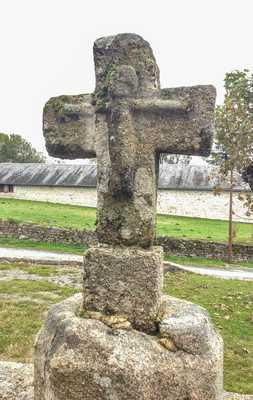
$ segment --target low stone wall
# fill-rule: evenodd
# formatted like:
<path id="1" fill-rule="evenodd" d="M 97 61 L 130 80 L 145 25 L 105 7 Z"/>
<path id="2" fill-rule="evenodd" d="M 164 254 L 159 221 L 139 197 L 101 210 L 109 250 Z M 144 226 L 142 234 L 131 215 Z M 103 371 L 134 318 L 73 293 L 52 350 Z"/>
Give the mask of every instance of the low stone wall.
<path id="1" fill-rule="evenodd" d="M 0 236 L 9 236 L 21 239 L 26 239 L 45 242 L 71 244 L 84 244 L 90 247 L 96 245 L 97 240 L 95 231 L 69 229 L 65 229 L 56 227 L 45 227 L 33 224 L 19 224 L 14 221 L 8 221 L 0 220 Z M 221 243 L 197 240 L 192 240 L 180 239 L 169 237 L 158 237 L 156 240 L 156 244 L 162 246 L 164 249 L 165 254 L 194 257 L 194 256 L 210 258 L 218 258 L 225 259 L 227 254 L 227 248 L 226 244 Z M 253 260 L 253 246 L 234 244 L 233 248 L 234 260 L 240 261 L 247 260 Z"/>
<path id="2" fill-rule="evenodd" d="M 11 236 L 20 239 L 30 239 L 28 240 L 47 242 L 53 243 L 76 244 L 85 244 L 89 246 L 95 245 L 97 243 L 96 234 L 94 231 L 83 230 L 67 229 L 55 227 L 46 227 L 39 225 L 23 223 L 18 224 L 14 221 L 6 220 L 8 221 L 0 220 L 0 236 Z"/>
<path id="3" fill-rule="evenodd" d="M 160 245 L 163 247 L 165 254 L 169 255 L 169 254 L 173 255 L 193 257 L 203 257 L 213 259 L 215 258 L 220 259 L 226 259 L 227 255 L 227 246 L 225 243 L 221 243 L 198 240 L 192 240 L 180 239 L 169 237 L 158 237 L 156 241 L 158 245 Z M 253 246 L 245 245 L 233 244 L 233 259 L 236 261 L 242 261 L 253 260 Z"/>

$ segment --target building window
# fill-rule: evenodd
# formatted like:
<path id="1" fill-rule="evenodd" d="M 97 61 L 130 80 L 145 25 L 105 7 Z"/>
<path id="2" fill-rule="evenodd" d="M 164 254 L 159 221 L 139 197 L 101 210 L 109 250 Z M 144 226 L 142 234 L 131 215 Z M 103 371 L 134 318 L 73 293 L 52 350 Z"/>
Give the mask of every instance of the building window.
<path id="1" fill-rule="evenodd" d="M 0 192 L 3 193 L 13 193 L 14 191 L 14 187 L 15 186 L 11 185 L 0 184 Z"/>

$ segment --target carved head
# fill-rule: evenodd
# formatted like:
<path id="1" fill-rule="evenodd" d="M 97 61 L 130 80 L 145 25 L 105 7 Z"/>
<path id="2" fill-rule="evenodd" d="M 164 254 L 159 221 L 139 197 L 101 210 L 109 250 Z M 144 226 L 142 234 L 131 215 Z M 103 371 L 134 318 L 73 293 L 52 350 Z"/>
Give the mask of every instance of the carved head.
<path id="1" fill-rule="evenodd" d="M 110 98 L 126 98 L 135 97 L 137 93 L 138 89 L 138 78 L 135 70 L 132 66 L 128 65 L 121 65 L 116 67 L 112 74 L 111 72 L 110 78 L 108 84 L 108 93 Z"/>
<path id="2" fill-rule="evenodd" d="M 123 90 L 129 91 L 136 90 L 137 97 L 145 97 L 158 95 L 160 91 L 159 69 L 157 65 L 151 48 L 148 42 L 147 42 L 138 35 L 134 34 L 121 34 L 102 38 L 95 41 L 93 49 L 96 75 L 96 85 L 95 94 L 102 92 L 105 94 L 108 89 L 109 83 L 114 74 L 117 74 L 119 89 L 115 88 L 115 84 L 112 84 L 110 88 L 111 93 L 117 91 L 121 92 Z"/>

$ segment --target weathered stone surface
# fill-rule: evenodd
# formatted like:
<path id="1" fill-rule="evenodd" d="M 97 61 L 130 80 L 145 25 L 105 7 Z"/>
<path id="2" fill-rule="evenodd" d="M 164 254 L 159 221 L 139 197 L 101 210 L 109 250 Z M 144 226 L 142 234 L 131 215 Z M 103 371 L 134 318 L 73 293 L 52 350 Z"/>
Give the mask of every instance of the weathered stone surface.
<path id="1" fill-rule="evenodd" d="M 160 305 L 161 295 L 161 291 L 163 284 L 163 256 L 161 248 L 157 248 L 152 250 L 146 250 L 138 248 L 113 248 L 104 246 L 89 249 L 84 258 L 84 300 L 83 304 L 84 310 L 97 311 L 110 315 L 118 315 L 125 316 L 137 329 L 141 329 L 145 331 L 153 331 L 157 329 L 158 312 Z"/>
<path id="2" fill-rule="evenodd" d="M 99 39 L 94 43 L 94 56 L 96 75 L 96 87 L 93 95 L 66 96 L 51 99 L 47 104 L 44 111 L 44 133 L 49 154 L 64 158 L 97 157 L 98 161 L 97 185 L 98 189 L 97 232 L 100 243 L 114 244 L 137 245 L 144 247 L 152 245 L 155 233 L 156 188 L 160 153 L 170 153 L 204 155 L 209 155 L 212 140 L 213 116 L 216 95 L 214 86 L 198 86 L 186 88 L 160 89 L 159 71 L 150 45 L 137 34 L 121 34 Z"/>
<path id="3" fill-rule="evenodd" d="M 163 296 L 163 300 L 160 308 L 162 311 L 162 319 L 159 325 L 159 330 L 161 338 L 169 338 L 176 346 L 178 350 L 194 355 L 202 355 L 213 352 L 213 342 L 217 335 L 212 324 L 210 323 L 208 314 L 206 310 L 199 306 L 191 303 L 167 296 Z"/>
<path id="4" fill-rule="evenodd" d="M 223 400 L 222 383 L 222 341 L 211 325 L 207 315 L 200 307 L 168 297 L 164 298 L 162 310 L 165 319 L 161 321 L 161 326 L 170 325 L 171 319 L 178 333 L 173 339 L 174 347 L 171 351 L 160 343 L 160 339 L 168 338 L 168 332 L 164 331 L 155 335 L 150 335 L 134 330 L 109 327 L 99 320 L 79 317 L 79 313 L 82 306 L 82 295 L 76 295 L 55 306 L 50 310 L 46 324 L 38 336 L 35 353 L 35 400 L 104 400 Z M 186 321 L 185 312 L 190 318 Z M 199 334 L 203 330 L 203 337 Z"/>
<path id="5" fill-rule="evenodd" d="M 62 96 L 51 98 L 46 104 L 44 108 L 43 123 L 43 130 L 46 140 L 46 145 L 48 152 L 56 157 L 64 158 L 67 154 L 67 159 L 93 157 L 96 157 L 95 140 L 95 117 L 94 108 L 92 105 L 92 95 L 85 95 L 69 96 Z"/>
<path id="6" fill-rule="evenodd" d="M 109 82 L 105 80 L 106 76 L 108 79 L 114 73 L 117 66 L 131 66 L 132 74 L 138 77 L 133 79 L 136 83 L 135 88 L 139 87 L 139 92 L 142 97 L 152 95 L 158 94 L 160 88 L 159 69 L 157 65 L 151 48 L 148 42 L 138 35 L 134 34 L 119 34 L 114 36 L 103 37 L 95 41 L 93 49 L 96 75 L 96 83 L 95 94 L 100 100 L 103 96 L 106 98 Z M 125 86 L 123 91 L 127 90 Z"/>
<path id="7" fill-rule="evenodd" d="M 0 400 L 34 400 L 33 379 L 33 365 L 29 364 L 10 362 L 0 362 Z M 224 400 L 253 400 L 253 395 L 247 395 L 232 393 L 224 393 Z"/>
<path id="8" fill-rule="evenodd" d="M 0 400 L 34 400 L 33 379 L 33 365 L 29 364 L 10 362 L 6 362 L 2 361 L 0 364 Z M 224 400 L 253 400 L 253 395 L 247 395 L 232 393 L 224 393 Z"/>
<path id="9" fill-rule="evenodd" d="M 34 400 L 33 377 L 33 364 L 26 364 L 11 362 L 0 362 L 0 400 Z"/>

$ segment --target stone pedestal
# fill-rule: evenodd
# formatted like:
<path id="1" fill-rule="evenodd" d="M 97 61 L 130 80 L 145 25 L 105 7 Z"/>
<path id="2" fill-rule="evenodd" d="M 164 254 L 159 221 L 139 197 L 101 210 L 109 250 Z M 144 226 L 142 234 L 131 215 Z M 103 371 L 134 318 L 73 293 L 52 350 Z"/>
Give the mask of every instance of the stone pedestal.
<path id="1" fill-rule="evenodd" d="M 131 323 L 134 328 L 148 332 L 157 330 L 158 313 L 161 300 L 161 292 L 163 284 L 163 255 L 162 248 L 159 247 L 147 250 L 133 247 L 118 247 L 112 248 L 108 246 L 103 246 L 94 248 L 88 250 L 84 258 L 84 310 L 101 312 L 107 315 L 115 315 L 124 317 Z"/>
<path id="2" fill-rule="evenodd" d="M 118 324 L 113 326 L 110 319 L 102 318 L 96 313 L 100 320 L 92 319 L 82 311 L 83 297 L 78 294 L 51 308 L 45 325 L 38 336 L 35 351 L 35 400 L 194 400 L 223 400 L 223 347 L 221 338 L 214 330 L 205 310 L 195 305 L 174 298 L 163 296 L 161 310 L 162 315 L 156 335 L 151 335 L 129 328 L 125 329 Z"/>

